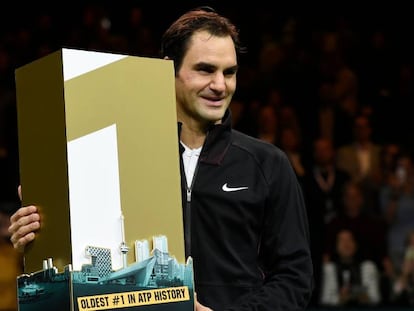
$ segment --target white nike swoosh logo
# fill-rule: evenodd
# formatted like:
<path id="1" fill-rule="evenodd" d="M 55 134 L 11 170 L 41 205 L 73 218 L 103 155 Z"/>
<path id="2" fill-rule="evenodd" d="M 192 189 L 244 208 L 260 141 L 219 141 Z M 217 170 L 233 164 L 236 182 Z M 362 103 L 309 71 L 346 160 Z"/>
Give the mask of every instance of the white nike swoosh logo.
<path id="1" fill-rule="evenodd" d="M 248 189 L 249 188 L 245 186 L 243 187 L 228 187 L 227 183 L 226 183 L 222 186 L 222 190 L 226 192 L 230 192 L 244 190 Z"/>

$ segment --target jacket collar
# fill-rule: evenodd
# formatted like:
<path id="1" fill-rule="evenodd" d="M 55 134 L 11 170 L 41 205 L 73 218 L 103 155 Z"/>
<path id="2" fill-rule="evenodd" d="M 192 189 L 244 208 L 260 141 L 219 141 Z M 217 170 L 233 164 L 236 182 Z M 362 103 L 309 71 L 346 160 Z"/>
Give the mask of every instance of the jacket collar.
<path id="1" fill-rule="evenodd" d="M 230 145 L 231 141 L 231 113 L 229 109 L 227 109 L 221 123 L 212 125 L 208 130 L 207 136 L 202 149 L 199 160 L 201 162 L 214 165 L 220 165 Z M 182 122 L 178 122 L 178 132 L 180 136 L 182 126 Z M 184 147 L 180 144 L 180 155 L 184 151 Z"/>

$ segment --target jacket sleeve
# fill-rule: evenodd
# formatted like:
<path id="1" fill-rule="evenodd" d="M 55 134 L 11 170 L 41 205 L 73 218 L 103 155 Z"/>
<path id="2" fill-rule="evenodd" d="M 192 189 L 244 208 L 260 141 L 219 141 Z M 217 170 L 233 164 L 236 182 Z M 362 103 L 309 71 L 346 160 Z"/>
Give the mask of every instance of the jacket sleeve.
<path id="1" fill-rule="evenodd" d="M 263 172 L 268 183 L 268 202 L 265 213 L 261 242 L 258 253 L 260 268 L 263 272 L 263 285 L 256 291 L 244 296 L 228 310 L 281 310 L 285 311 L 306 309 L 310 300 L 313 288 L 313 269 L 309 242 L 309 232 L 307 216 L 302 191 L 295 174 L 285 154 L 279 153 Z"/>

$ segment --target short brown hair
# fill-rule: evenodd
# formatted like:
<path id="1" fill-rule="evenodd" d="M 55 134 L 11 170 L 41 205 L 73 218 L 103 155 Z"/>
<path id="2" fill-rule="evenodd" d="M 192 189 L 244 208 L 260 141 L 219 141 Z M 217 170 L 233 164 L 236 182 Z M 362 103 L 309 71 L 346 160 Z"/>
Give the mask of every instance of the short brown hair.
<path id="1" fill-rule="evenodd" d="M 210 8 L 200 7 L 189 11 L 182 15 L 167 29 L 162 37 L 161 44 L 161 57 L 165 58 L 166 56 L 174 61 L 175 72 L 177 73 L 182 63 L 182 61 L 188 48 L 190 38 L 196 31 L 206 31 L 215 36 L 223 37 L 227 35 L 231 37 L 235 46 L 236 52 L 238 55 L 243 50 L 240 45 L 239 32 L 235 25 L 227 18 L 220 15 Z"/>

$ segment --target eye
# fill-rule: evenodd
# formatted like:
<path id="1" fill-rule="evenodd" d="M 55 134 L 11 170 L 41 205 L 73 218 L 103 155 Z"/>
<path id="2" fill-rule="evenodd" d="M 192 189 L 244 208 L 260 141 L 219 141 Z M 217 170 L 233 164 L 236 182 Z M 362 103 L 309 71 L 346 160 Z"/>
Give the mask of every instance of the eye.
<path id="1" fill-rule="evenodd" d="M 213 66 L 206 64 L 199 64 L 196 68 L 196 70 L 203 73 L 207 73 L 210 74 L 215 72 L 216 68 Z"/>
<path id="2" fill-rule="evenodd" d="M 234 66 L 229 68 L 225 70 L 224 70 L 223 74 L 226 76 L 232 76 L 236 74 L 238 69 L 238 66 Z"/>
<path id="3" fill-rule="evenodd" d="M 228 69 L 230 70 L 226 70 L 222 73 L 226 76 L 232 76 L 236 74 L 237 73 L 237 69 Z"/>

